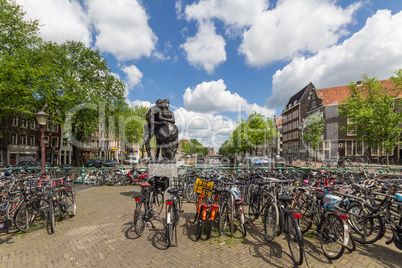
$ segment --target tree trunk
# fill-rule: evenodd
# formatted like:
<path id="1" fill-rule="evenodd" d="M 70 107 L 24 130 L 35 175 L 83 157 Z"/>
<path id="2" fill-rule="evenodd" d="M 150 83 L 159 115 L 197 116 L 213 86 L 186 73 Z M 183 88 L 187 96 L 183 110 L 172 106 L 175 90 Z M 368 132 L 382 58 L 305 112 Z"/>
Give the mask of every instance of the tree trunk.
<path id="1" fill-rule="evenodd" d="M 72 153 L 73 154 L 72 157 L 73 166 L 78 167 L 80 166 L 78 154 L 78 150 L 77 146 L 73 144 L 72 147 L 73 150 Z"/>

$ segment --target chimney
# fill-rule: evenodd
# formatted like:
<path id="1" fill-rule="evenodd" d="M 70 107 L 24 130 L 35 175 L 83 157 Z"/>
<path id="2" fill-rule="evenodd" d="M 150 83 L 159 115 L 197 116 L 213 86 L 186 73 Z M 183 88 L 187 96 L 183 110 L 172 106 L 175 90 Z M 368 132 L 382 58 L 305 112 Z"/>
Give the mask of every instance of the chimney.
<path id="1" fill-rule="evenodd" d="M 357 86 L 361 86 L 362 85 L 362 81 L 357 81 L 356 84 Z"/>

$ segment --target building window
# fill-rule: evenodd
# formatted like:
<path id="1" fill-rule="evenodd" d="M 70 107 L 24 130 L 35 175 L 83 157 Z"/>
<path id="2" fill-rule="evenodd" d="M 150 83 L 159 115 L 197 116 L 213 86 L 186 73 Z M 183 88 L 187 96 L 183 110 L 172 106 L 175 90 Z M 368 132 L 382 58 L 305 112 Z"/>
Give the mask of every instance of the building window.
<path id="1" fill-rule="evenodd" d="M 53 131 L 53 122 L 52 121 L 48 121 L 47 124 L 47 130 L 49 131 Z"/>
<path id="2" fill-rule="evenodd" d="M 51 146 L 54 147 L 58 147 L 58 137 L 52 137 L 51 142 Z"/>
<path id="3" fill-rule="evenodd" d="M 58 132 L 58 123 L 54 123 L 53 126 L 53 130 L 54 132 Z"/>
<path id="4" fill-rule="evenodd" d="M 13 116 L 11 120 L 11 125 L 14 126 L 18 126 L 18 117 Z"/>
<path id="5" fill-rule="evenodd" d="M 17 144 L 17 137 L 18 137 L 16 133 L 11 133 L 10 138 L 11 138 L 10 143 L 13 144 Z"/>
<path id="6" fill-rule="evenodd" d="M 35 144 L 35 136 L 34 135 L 30 135 L 30 143 L 28 143 L 32 146 L 36 145 Z"/>
<path id="7" fill-rule="evenodd" d="M 351 140 L 347 140 L 346 143 L 346 155 L 348 156 L 352 156 L 353 154 L 353 141 Z"/>
<path id="8" fill-rule="evenodd" d="M 350 136 L 354 136 L 356 135 L 356 131 L 355 128 L 348 128 L 347 135 Z M 347 118 L 347 125 L 351 124 L 355 121 L 354 120 L 348 117 Z"/>
<path id="9" fill-rule="evenodd" d="M 316 106 L 316 101 L 313 101 L 312 104 L 312 108 L 315 108 Z"/>
<path id="10" fill-rule="evenodd" d="M 47 147 L 49 146 L 49 137 L 48 136 L 44 136 L 44 146 Z"/>
<path id="11" fill-rule="evenodd" d="M 28 128 L 28 121 L 25 119 L 21 118 L 21 128 Z"/>
<path id="12" fill-rule="evenodd" d="M 67 138 L 63 138 L 63 146 L 69 146 L 69 143 Z"/>
<path id="13" fill-rule="evenodd" d="M 19 144 L 23 145 L 27 145 L 27 135 L 20 135 L 21 141 L 21 143 Z"/>
<path id="14" fill-rule="evenodd" d="M 30 122 L 30 129 L 35 129 L 35 122 L 36 121 L 32 120 Z"/>
<path id="15" fill-rule="evenodd" d="M 363 141 L 359 140 L 358 139 L 357 144 L 356 155 L 362 155 L 363 153 Z"/>

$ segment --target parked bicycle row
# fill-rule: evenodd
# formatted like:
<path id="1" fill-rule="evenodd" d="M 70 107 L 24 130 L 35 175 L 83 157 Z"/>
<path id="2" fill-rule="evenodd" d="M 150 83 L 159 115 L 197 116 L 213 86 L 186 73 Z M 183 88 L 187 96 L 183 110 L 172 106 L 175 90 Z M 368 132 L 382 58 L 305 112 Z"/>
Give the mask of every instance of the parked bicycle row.
<path id="1" fill-rule="evenodd" d="M 74 182 L 64 177 L 52 177 L 47 173 L 40 173 L 35 176 L 14 176 L 6 170 L 0 178 L 0 233 L 8 233 L 16 231 L 31 232 L 46 227 L 49 234 L 54 234 L 56 226 L 56 219 L 61 219 L 65 217 L 71 217 L 75 216 L 77 208 L 75 198 L 76 190 Z"/>
<path id="2" fill-rule="evenodd" d="M 165 204 L 165 228 L 168 246 L 177 243 L 177 229 L 183 200 L 196 203 L 194 219 L 191 223 L 196 227 L 195 241 L 210 239 L 212 233 L 222 236 L 246 236 L 248 231 L 261 219 L 263 227 L 263 235 L 268 243 L 284 232 L 294 265 L 301 265 L 305 258 L 304 234 L 312 231 L 320 242 L 322 252 L 328 259 L 335 260 L 341 258 L 345 251 L 356 251 L 356 242 L 364 244 L 373 243 L 384 237 L 387 230 L 392 233 L 392 237 L 386 244 L 394 243 L 397 248 L 402 250 L 402 179 L 398 177 L 390 179 L 366 172 L 351 174 L 340 172 L 322 172 L 311 170 L 306 174 L 299 171 L 290 172 L 267 170 L 232 173 L 213 170 L 196 173 L 192 171 L 176 180 L 171 180 L 169 189 L 169 179 L 165 177 L 152 177 L 140 183 L 142 195 L 136 198 L 136 208 L 134 214 L 134 227 L 137 234 L 142 235 L 148 225 L 153 226 L 152 221 L 163 216 L 162 212 Z M 165 200 L 165 193 L 171 194 L 172 198 Z"/>

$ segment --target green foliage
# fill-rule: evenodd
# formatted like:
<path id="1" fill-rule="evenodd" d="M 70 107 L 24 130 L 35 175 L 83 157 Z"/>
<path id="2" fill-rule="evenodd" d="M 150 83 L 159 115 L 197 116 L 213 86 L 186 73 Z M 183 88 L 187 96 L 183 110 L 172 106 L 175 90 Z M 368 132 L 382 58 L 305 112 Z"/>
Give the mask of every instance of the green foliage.
<path id="1" fill-rule="evenodd" d="M 324 126 L 324 119 L 319 114 L 315 113 L 315 114 L 309 116 L 305 121 L 302 126 L 303 131 L 302 134 L 302 138 L 313 150 L 317 150 L 320 142 L 322 141 L 322 137 Z"/>
<path id="2" fill-rule="evenodd" d="M 401 134 L 402 130 L 400 126 L 402 123 L 402 116 L 400 104 L 400 100 L 395 103 L 395 98 L 399 96 L 402 92 L 402 70 L 399 70 L 396 77 L 391 77 L 391 81 L 396 85 L 394 88 L 388 89 L 382 84 L 378 82 L 375 77 L 370 78 L 366 75 L 362 75 L 363 81 L 363 85 L 358 87 L 355 83 L 351 83 L 349 88 L 351 95 L 346 100 L 339 110 L 339 114 L 346 120 L 348 120 L 348 124 L 344 130 L 348 132 L 353 131 L 358 139 L 362 140 L 371 148 L 382 149 L 388 152 L 393 150 L 398 143 L 398 138 Z M 388 162 L 388 153 L 387 155 L 387 164 Z M 371 149 L 369 153 L 371 157 Z"/>
<path id="3" fill-rule="evenodd" d="M 219 153 L 224 155 L 228 154 L 250 152 L 258 149 L 265 144 L 263 143 L 271 142 L 279 135 L 276 126 L 276 122 L 272 119 L 266 120 L 262 114 L 255 112 L 248 117 L 247 121 L 242 120 L 237 127 L 230 136 L 229 140 L 224 143 L 219 150 Z"/>
<path id="4" fill-rule="evenodd" d="M 202 146 L 202 145 L 198 140 L 194 139 L 191 139 L 187 142 L 183 140 L 182 139 L 179 143 L 179 146 L 185 155 L 189 154 L 206 155 L 209 153 L 209 148 Z"/>

